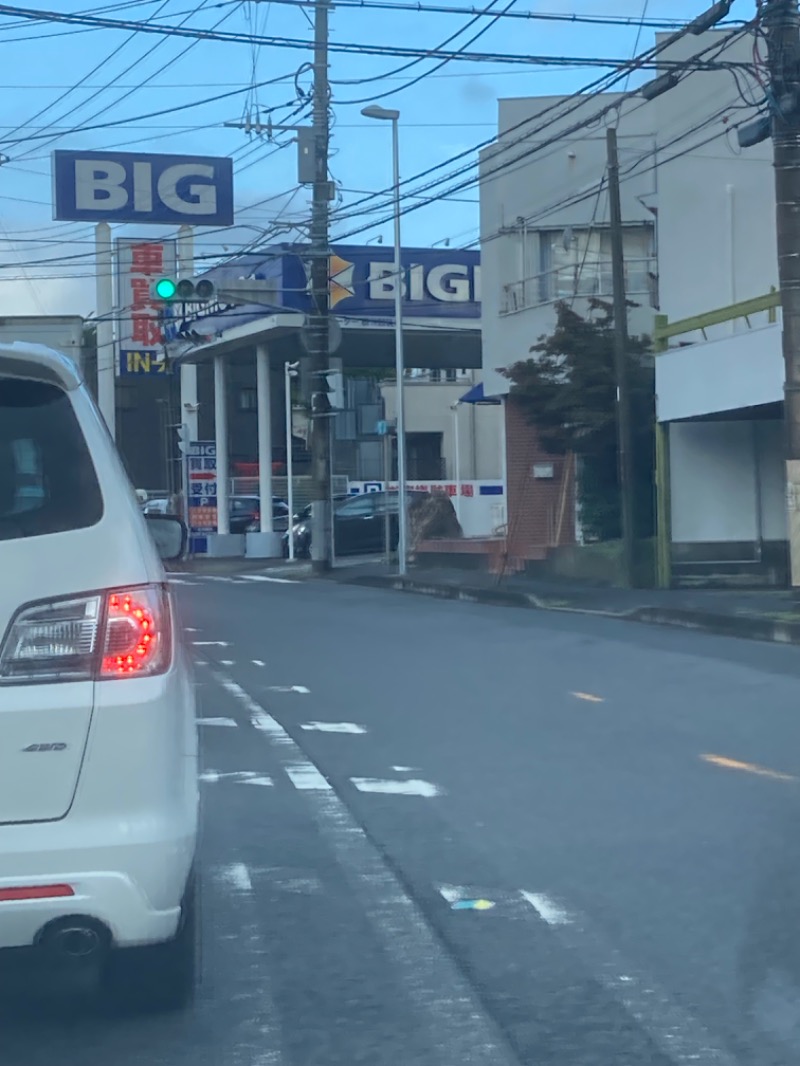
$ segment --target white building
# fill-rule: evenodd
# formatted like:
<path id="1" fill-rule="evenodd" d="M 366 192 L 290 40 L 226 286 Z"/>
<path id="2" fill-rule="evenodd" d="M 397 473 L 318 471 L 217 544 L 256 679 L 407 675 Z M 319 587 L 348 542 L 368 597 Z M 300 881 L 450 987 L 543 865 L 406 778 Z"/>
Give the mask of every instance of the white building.
<path id="1" fill-rule="evenodd" d="M 768 295 L 777 282 L 771 142 L 740 151 L 733 126 L 753 116 L 729 70 L 694 71 L 674 88 L 648 102 L 638 95 L 579 131 L 566 132 L 619 99 L 609 94 L 582 99 L 543 97 L 500 101 L 498 141 L 481 156 L 481 244 L 483 275 L 483 355 L 487 393 L 506 393 L 510 383 L 497 371 L 529 356 L 529 347 L 554 324 L 554 300 L 569 299 L 580 313 L 589 294 L 611 297 L 605 125 L 617 124 L 628 298 L 640 305 L 630 313 L 630 332 L 653 334 L 656 312 L 667 317 L 676 335 L 656 361 L 657 411 L 664 430 L 662 476 L 671 471 L 671 507 L 663 507 L 675 581 L 735 574 L 783 581 L 786 531 L 781 423 L 782 371 L 779 313 L 765 309 L 744 318 L 734 309 L 712 317 L 723 320 L 701 332 L 684 330 L 683 320 Z M 716 60 L 751 63 L 753 39 L 746 35 L 725 46 L 723 30 L 696 37 L 687 36 L 661 54 L 668 60 L 685 60 L 714 44 L 725 47 Z M 739 85 L 753 85 L 739 72 Z"/>
<path id="2" fill-rule="evenodd" d="M 404 387 L 407 461 L 410 478 L 435 478 L 456 481 L 497 479 L 502 476 L 501 431 L 502 410 L 500 406 L 488 406 L 459 402 L 477 381 L 477 372 L 468 370 L 416 371 L 406 379 Z M 392 421 L 396 418 L 396 383 L 387 381 L 381 388 L 385 406 L 386 418 Z"/>

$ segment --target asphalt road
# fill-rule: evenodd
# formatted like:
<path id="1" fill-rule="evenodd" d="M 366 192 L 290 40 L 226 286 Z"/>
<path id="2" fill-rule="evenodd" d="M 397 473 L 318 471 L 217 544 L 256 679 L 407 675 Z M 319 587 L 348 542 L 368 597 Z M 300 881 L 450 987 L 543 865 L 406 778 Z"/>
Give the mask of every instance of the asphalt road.
<path id="1" fill-rule="evenodd" d="M 21 1066 L 140 1066 L 641 1066 L 796 1066 L 800 1054 L 800 651 L 577 615 L 482 607 L 328 583 L 183 576 L 175 586 L 196 663 L 203 756 L 203 982 L 195 1008 L 181 1017 L 107 1018 L 87 1006 L 22 996 L 0 1004 L 1 1061 Z"/>

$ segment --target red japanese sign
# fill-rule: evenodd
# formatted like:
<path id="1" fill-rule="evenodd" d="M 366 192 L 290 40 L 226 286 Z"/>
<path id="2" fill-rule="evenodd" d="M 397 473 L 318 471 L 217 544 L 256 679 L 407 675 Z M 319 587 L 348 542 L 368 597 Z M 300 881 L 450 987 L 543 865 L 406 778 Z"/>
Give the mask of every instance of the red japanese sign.
<path id="1" fill-rule="evenodd" d="M 119 346 L 121 353 L 129 350 L 148 351 L 159 354 L 163 344 L 163 334 L 160 316 L 164 305 L 151 296 L 151 287 L 161 276 L 176 276 L 176 249 L 174 241 L 155 241 L 125 238 L 116 240 L 117 286 L 119 314 Z"/>

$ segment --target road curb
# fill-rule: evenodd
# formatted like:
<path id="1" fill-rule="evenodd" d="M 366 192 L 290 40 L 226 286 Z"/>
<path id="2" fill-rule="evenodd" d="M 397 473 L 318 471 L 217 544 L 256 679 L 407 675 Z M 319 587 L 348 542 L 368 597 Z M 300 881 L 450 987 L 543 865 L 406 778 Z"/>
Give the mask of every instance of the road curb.
<path id="1" fill-rule="evenodd" d="M 453 600 L 497 606 L 509 606 L 566 613 L 576 613 L 642 623 L 688 629 L 744 639 L 785 644 L 800 644 L 800 622 L 783 622 L 764 617 L 720 614 L 683 608 L 644 606 L 622 611 L 604 610 L 576 605 L 553 604 L 535 594 L 509 589 L 450 585 L 414 578 L 374 575 L 354 575 L 345 582 L 367 587 L 384 588 Z"/>

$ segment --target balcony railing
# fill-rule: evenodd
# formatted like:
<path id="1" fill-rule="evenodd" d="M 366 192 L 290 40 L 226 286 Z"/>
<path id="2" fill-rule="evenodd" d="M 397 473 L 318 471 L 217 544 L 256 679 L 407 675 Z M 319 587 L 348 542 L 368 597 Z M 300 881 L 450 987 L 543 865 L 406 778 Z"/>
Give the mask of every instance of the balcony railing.
<path id="1" fill-rule="evenodd" d="M 613 280 L 610 258 L 581 265 L 571 265 L 503 285 L 500 314 L 508 315 L 548 304 L 558 300 L 586 297 L 611 298 L 613 294 Z M 646 297 L 652 307 L 658 307 L 656 263 L 655 258 L 625 259 L 625 290 L 627 296 Z"/>

